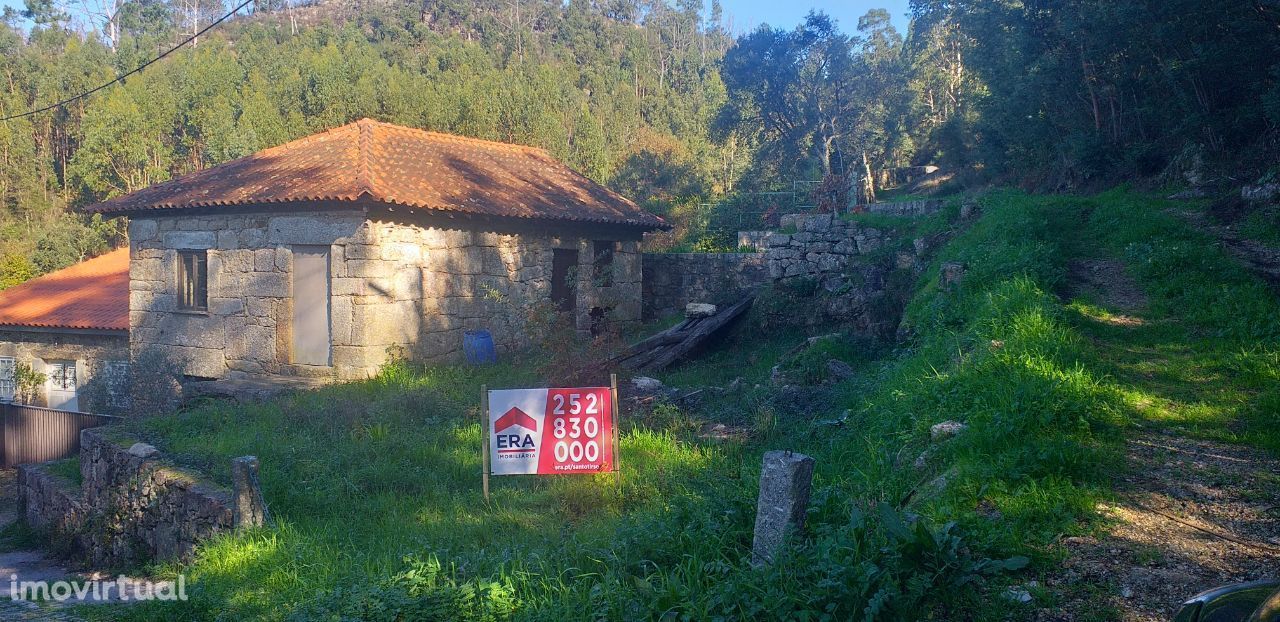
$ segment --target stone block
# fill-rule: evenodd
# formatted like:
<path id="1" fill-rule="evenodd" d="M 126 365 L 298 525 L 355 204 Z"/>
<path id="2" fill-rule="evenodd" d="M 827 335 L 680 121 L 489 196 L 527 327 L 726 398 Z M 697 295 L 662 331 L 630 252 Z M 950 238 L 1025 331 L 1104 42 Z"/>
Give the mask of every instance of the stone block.
<path id="1" fill-rule="evenodd" d="M 226 316 L 243 314 L 245 307 L 244 298 L 227 298 L 210 298 L 208 302 L 209 306 L 209 310 L 212 315 Z"/>
<path id="2" fill-rule="evenodd" d="M 353 304 L 349 298 L 335 296 L 331 302 L 331 315 L 332 339 L 334 344 L 353 345 Z"/>
<path id="3" fill-rule="evenodd" d="M 212 231 L 171 231 L 163 234 L 163 243 L 166 248 L 182 250 L 197 250 L 214 248 L 216 244 L 216 234 Z"/>
<path id="4" fill-rule="evenodd" d="M 268 242 L 272 244 L 295 245 L 329 245 L 341 240 L 357 236 L 365 219 L 357 211 L 350 214 L 326 213 L 302 216 L 272 216 L 268 228 Z"/>
<path id="5" fill-rule="evenodd" d="M 260 461 L 254 456 L 244 456 L 232 459 L 231 466 L 234 505 L 233 510 L 232 527 L 238 529 L 263 526 L 270 519 L 262 493 L 258 474 Z"/>
<path id="6" fill-rule="evenodd" d="M 347 244 L 343 246 L 343 251 L 345 259 L 383 259 L 384 257 L 380 245 L 364 244 Z"/>
<path id="7" fill-rule="evenodd" d="M 813 458 L 788 451 L 771 451 L 764 454 L 752 552 L 752 563 L 757 566 L 772 563 L 789 536 L 803 529 L 811 490 L 812 476 L 815 462 Z"/>
<path id="8" fill-rule="evenodd" d="M 856 238 L 857 246 L 859 254 L 869 254 L 878 250 L 882 247 L 882 243 L 880 237 L 869 237 Z"/>
<path id="9" fill-rule="evenodd" d="M 218 249 L 227 250 L 238 248 L 239 244 L 239 235 L 238 231 L 228 229 L 222 230 L 216 232 L 216 238 L 217 242 L 216 246 Z"/>
<path id="10" fill-rule="evenodd" d="M 138 219 L 130 219 L 128 227 L 128 236 L 131 242 L 141 242 L 154 240 L 158 238 L 158 226 L 156 220 L 152 219 Z"/>
<path id="11" fill-rule="evenodd" d="M 274 272 L 255 272 L 249 274 L 245 283 L 243 293 L 246 297 L 267 298 L 283 298 L 289 296 L 290 286 L 288 275 L 284 273 Z"/>
<path id="12" fill-rule="evenodd" d="M 274 248 L 266 248 L 253 251 L 253 270 L 257 272 L 272 272 L 276 271 L 276 252 Z"/>
<path id="13" fill-rule="evenodd" d="M 237 241 L 239 248 L 260 248 L 266 245 L 267 241 L 267 233 L 265 228 L 247 228 L 239 231 Z"/>
<path id="14" fill-rule="evenodd" d="M 421 261 L 423 255 L 421 247 L 417 243 L 403 242 L 388 242 L 381 245 L 381 258 L 385 260 L 412 263 L 417 263 Z"/>
<path id="15" fill-rule="evenodd" d="M 362 278 L 338 277 L 331 280 L 331 295 L 336 298 L 346 296 L 361 296 L 366 295 L 366 280 Z"/>

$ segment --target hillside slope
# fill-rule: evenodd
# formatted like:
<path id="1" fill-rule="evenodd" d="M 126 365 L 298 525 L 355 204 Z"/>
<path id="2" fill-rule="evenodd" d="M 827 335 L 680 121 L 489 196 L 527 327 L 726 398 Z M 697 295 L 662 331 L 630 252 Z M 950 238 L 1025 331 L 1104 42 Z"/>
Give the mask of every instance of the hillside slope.
<path id="1" fill-rule="evenodd" d="M 1280 302 L 1267 285 L 1169 210 L 1175 205 L 1118 190 L 1091 197 L 1033 197 L 1006 190 L 983 197 L 981 218 L 962 224 L 915 291 L 895 350 L 839 336 L 819 353 L 848 362 L 855 373 L 835 385 L 772 387 L 768 370 L 793 344 L 831 329 L 766 325 L 758 315 L 697 364 L 664 377 L 687 390 L 706 388 L 700 398 L 628 411 L 622 442 L 623 484 L 615 489 L 612 478 L 505 479 L 487 507 L 479 497 L 479 387 L 540 385 L 547 360 L 534 357 L 483 369 L 391 367 L 376 379 L 245 407 L 205 402 L 176 415 L 136 421 L 136 433 L 225 481 L 228 457 L 253 453 L 263 460 L 262 483 L 278 525 L 206 544 L 193 564 L 158 569 L 189 574 L 193 601 L 88 612 L 113 619 L 522 619 L 1046 619 L 1154 619 L 1194 592 L 1228 580 L 1256 578 L 1278 561 L 1262 538 L 1276 529 L 1275 455 L 1280 449 Z M 773 567 L 753 569 L 749 558 L 760 455 L 779 447 L 804 452 L 818 460 L 807 531 Z M 964 278 L 945 288 L 937 278 L 941 262 L 963 262 Z M 969 426 L 949 440 L 931 440 L 930 427 L 948 420 Z"/>

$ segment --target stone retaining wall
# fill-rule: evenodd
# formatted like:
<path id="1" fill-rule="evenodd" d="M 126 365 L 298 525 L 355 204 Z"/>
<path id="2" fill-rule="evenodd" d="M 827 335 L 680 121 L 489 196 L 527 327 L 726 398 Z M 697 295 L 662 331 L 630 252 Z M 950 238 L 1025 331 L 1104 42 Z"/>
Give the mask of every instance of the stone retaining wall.
<path id="1" fill-rule="evenodd" d="M 794 233 L 775 233 L 769 237 L 766 255 L 769 275 L 772 280 L 785 282 L 800 279 L 815 279 L 828 291 L 835 291 L 846 281 L 848 269 L 856 262 L 867 263 L 860 258 L 877 253 L 885 244 L 888 237 L 882 230 L 835 217 L 831 214 L 795 214 L 783 216 L 781 223 L 782 229 Z"/>
<path id="2" fill-rule="evenodd" d="M 68 480 L 51 472 L 41 464 L 17 466 L 16 482 L 22 517 L 30 526 L 40 530 L 73 535 L 85 521 L 86 509 L 81 497 L 81 492 Z"/>
<path id="3" fill-rule="evenodd" d="M 826 214 L 796 214 L 782 217 L 781 228 L 792 233 L 775 233 L 770 236 L 765 257 L 771 281 L 811 298 L 793 312 L 797 321 L 820 323 L 833 321 L 845 323 L 865 333 L 879 335 L 887 334 L 896 329 L 905 293 L 923 266 L 921 259 L 931 246 L 926 239 L 914 240 L 909 244 L 880 229 Z"/>
<path id="4" fill-rule="evenodd" d="M 127 567 L 147 559 L 188 559 L 198 542 L 234 528 L 232 492 L 203 481 L 199 475 L 167 464 L 151 446 L 141 446 L 133 451 L 108 437 L 103 429 L 82 430 L 80 465 L 83 483 L 80 490 L 50 471 L 48 464 L 23 465 L 18 468 L 18 496 L 22 514 L 33 527 L 55 531 L 60 538 L 67 538 L 95 567 Z"/>
<path id="5" fill-rule="evenodd" d="M 714 304 L 725 304 L 768 281 L 765 255 L 761 253 L 645 253 L 643 257 L 643 299 L 642 314 L 645 319 L 662 317 L 682 312 L 686 304 L 692 302 L 706 302 Z"/>

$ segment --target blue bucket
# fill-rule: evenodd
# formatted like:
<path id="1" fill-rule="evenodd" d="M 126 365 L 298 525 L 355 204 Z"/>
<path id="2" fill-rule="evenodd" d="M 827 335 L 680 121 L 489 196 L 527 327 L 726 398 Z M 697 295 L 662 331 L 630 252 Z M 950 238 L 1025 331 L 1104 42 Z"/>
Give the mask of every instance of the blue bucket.
<path id="1" fill-rule="evenodd" d="M 469 330 L 464 332 L 463 350 L 465 361 L 471 365 L 482 365 L 493 364 L 497 362 L 496 349 L 490 332 L 486 330 Z"/>

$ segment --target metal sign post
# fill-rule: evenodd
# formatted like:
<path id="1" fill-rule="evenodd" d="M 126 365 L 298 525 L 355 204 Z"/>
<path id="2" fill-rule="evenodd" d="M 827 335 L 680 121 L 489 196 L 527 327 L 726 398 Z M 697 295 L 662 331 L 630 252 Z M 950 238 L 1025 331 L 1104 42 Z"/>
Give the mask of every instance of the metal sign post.
<path id="1" fill-rule="evenodd" d="M 485 501 L 488 503 L 490 495 L 489 488 L 490 467 L 489 462 L 489 401 L 487 385 L 482 385 L 482 406 L 480 412 L 481 426 L 482 486 Z"/>

